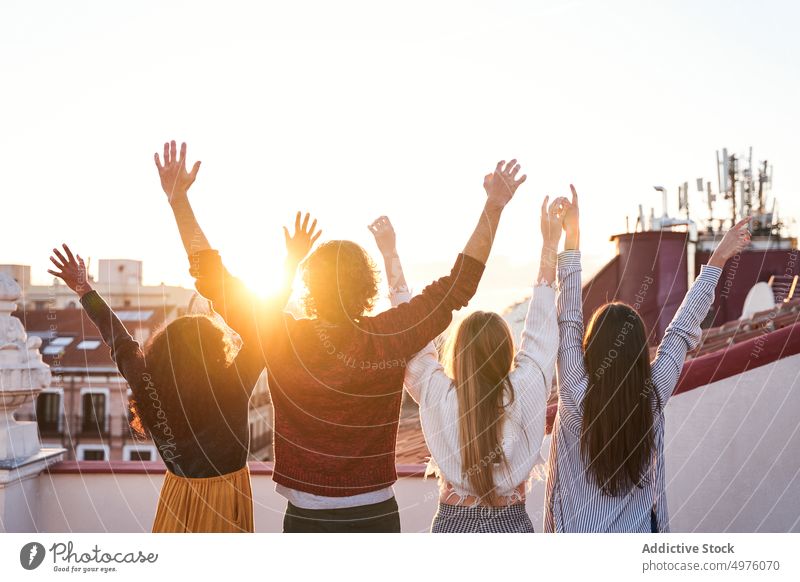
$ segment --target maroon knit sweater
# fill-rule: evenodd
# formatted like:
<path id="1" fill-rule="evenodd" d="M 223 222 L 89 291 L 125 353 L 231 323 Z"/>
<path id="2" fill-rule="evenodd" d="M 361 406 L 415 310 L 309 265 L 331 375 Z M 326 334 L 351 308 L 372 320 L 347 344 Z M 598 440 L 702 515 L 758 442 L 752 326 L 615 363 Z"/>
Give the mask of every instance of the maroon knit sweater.
<path id="1" fill-rule="evenodd" d="M 323 496 L 348 496 L 386 488 L 396 481 L 395 448 L 406 360 L 443 332 L 451 322 L 452 311 L 464 307 L 475 293 L 484 269 L 483 263 L 465 255 L 459 255 L 450 274 L 432 283 L 410 301 L 373 317 L 361 317 L 358 321 L 340 325 L 329 324 L 316 319 L 297 319 L 282 311 L 282 306 L 259 303 L 246 293 L 241 282 L 226 272 L 216 251 L 199 253 L 197 288 L 246 342 L 259 342 L 269 374 L 269 385 L 275 412 L 275 482 L 296 490 Z"/>

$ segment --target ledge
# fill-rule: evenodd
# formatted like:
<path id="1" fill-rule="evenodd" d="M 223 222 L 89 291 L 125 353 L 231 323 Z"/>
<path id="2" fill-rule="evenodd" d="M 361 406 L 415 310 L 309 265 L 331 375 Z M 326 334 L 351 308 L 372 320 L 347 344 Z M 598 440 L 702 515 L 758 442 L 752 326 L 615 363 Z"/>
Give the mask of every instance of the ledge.
<path id="1" fill-rule="evenodd" d="M 673 395 L 678 395 L 777 361 L 800 353 L 800 322 L 793 325 L 760 335 L 752 339 L 728 346 L 700 357 L 694 358 L 685 363 Z M 554 403 L 548 406 L 546 412 L 546 435 L 551 433 L 558 405 Z"/>
<path id="2" fill-rule="evenodd" d="M 166 466 L 159 461 L 63 461 L 52 465 L 45 471 L 51 474 L 113 474 L 117 475 L 142 474 L 153 474 L 158 475 L 166 473 Z M 397 466 L 398 478 L 424 477 L 426 465 L 402 464 Z M 252 476 L 271 476 L 273 472 L 273 463 L 267 462 L 252 461 L 248 463 Z"/>
<path id="3" fill-rule="evenodd" d="M 752 339 L 728 346 L 706 355 L 690 360 L 685 364 L 673 395 L 677 395 L 719 381 L 800 353 L 800 322 L 791 326 L 760 335 Z"/>

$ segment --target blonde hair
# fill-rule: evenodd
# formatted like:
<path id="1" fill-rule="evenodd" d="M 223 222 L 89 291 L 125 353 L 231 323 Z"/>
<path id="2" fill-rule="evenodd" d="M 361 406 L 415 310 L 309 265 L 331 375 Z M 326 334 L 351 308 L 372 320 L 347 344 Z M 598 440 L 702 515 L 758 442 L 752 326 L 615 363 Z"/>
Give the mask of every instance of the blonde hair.
<path id="1" fill-rule="evenodd" d="M 463 477 L 482 502 L 493 503 L 497 497 L 494 480 L 494 464 L 508 466 L 502 446 L 502 434 L 505 395 L 509 396 L 509 403 L 513 402 L 514 391 L 508 377 L 513 364 L 514 344 L 509 325 L 496 313 L 475 312 L 464 319 L 455 332 L 450 335 L 445 350 L 445 365 L 455 384 L 459 411 L 458 425 Z"/>

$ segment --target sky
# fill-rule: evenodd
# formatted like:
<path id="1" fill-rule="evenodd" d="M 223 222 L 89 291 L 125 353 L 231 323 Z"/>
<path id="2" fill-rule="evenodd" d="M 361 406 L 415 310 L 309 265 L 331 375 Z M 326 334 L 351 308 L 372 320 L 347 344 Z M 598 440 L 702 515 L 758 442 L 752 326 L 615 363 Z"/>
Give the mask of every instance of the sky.
<path id="1" fill-rule="evenodd" d="M 243 2 L 31 2 L 5 0 L 0 7 L 0 190 L 5 210 L 0 228 L 0 263 L 31 264 L 35 283 L 48 283 L 48 250 L 62 241 L 91 258 L 143 259 L 145 282 L 189 285 L 188 266 L 152 160 L 166 139 L 188 142 L 188 160 L 204 162 L 190 194 L 201 224 L 231 269 L 259 290 L 274 284 L 283 257 L 281 225 L 290 223 L 296 210 L 309 210 L 320 220 L 324 239 L 345 238 L 361 243 L 377 258 L 377 250 L 365 225 L 382 213 L 391 217 L 398 234 L 398 246 L 410 282 L 416 290 L 447 271 L 477 222 L 484 199 L 482 179 L 500 159 L 518 158 L 528 176 L 503 217 L 492 258 L 474 307 L 498 310 L 522 298 L 534 278 L 541 245 L 537 211 L 545 194 L 566 195 L 572 182 L 580 193 L 586 269 L 592 272 L 615 253 L 609 235 L 625 230 L 625 215 L 635 220 L 638 205 L 661 207 L 654 185 L 666 185 L 676 214 L 677 184 L 703 177 L 716 184 L 715 150 L 725 148 L 771 161 L 781 216 L 799 217 L 800 95 L 800 4 L 788 1 L 630 1 L 360 2 L 345 1 Z M 698 195 L 692 188 L 690 203 L 697 219 L 706 218 Z"/>

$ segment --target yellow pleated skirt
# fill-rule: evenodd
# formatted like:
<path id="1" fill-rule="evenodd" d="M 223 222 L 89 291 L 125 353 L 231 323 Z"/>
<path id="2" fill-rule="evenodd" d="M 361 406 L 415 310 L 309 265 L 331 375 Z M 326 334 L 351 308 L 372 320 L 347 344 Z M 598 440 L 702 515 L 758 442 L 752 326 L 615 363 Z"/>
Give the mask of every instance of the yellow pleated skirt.
<path id="1" fill-rule="evenodd" d="M 168 470 L 161 490 L 157 510 L 152 529 L 153 533 L 191 533 L 208 532 L 219 533 L 254 532 L 253 506 L 249 467 L 246 466 L 239 470 L 222 476 L 206 478 L 187 478 L 176 476 Z"/>

